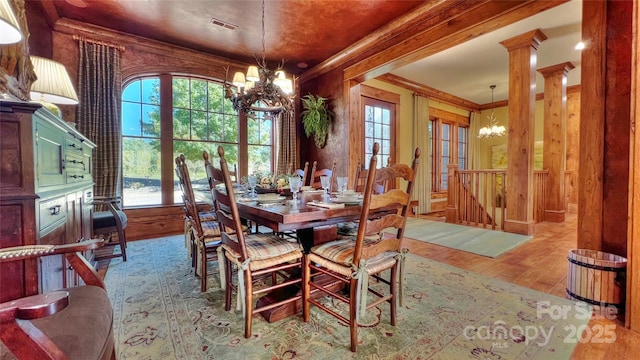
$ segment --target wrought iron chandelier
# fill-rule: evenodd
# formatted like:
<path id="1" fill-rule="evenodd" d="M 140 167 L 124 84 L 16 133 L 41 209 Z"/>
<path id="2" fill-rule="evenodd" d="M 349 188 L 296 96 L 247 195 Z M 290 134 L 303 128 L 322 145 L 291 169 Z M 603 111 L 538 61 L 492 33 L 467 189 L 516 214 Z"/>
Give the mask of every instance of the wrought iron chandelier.
<path id="1" fill-rule="evenodd" d="M 272 70 L 268 68 L 265 58 L 265 2 L 262 0 L 262 59 L 255 58 L 258 65 L 249 66 L 246 75 L 241 72 L 235 72 L 231 86 L 226 81 L 226 73 L 225 76 L 225 97 L 231 100 L 235 110 L 247 114 L 248 117 L 256 118 L 256 112 L 263 112 L 263 118 L 271 118 L 285 112 L 294 113 L 293 90 L 293 83 L 292 79 L 287 78 L 286 73 L 281 69 L 284 64 L 284 60 L 276 70 Z"/>
<path id="2" fill-rule="evenodd" d="M 504 136 L 506 132 L 506 128 L 502 125 L 498 125 L 497 120 L 494 113 L 493 107 L 489 116 L 488 117 L 489 122 L 488 125 L 483 127 L 479 129 L 478 138 L 488 138 L 495 137 Z M 496 85 L 490 85 L 491 93 L 491 102 L 494 103 L 494 90 L 496 87 Z"/>

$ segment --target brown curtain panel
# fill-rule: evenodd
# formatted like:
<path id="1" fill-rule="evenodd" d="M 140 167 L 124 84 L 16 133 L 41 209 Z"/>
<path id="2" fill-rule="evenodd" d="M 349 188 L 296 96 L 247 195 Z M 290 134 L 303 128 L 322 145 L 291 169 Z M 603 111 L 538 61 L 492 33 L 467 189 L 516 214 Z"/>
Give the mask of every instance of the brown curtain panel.
<path id="1" fill-rule="evenodd" d="M 283 112 L 277 121 L 276 136 L 276 150 L 277 154 L 275 167 L 276 171 L 276 174 L 285 174 L 288 170 L 289 164 L 293 164 L 295 169 L 296 161 L 296 129 L 295 116 L 293 112 Z"/>
<path id="2" fill-rule="evenodd" d="M 78 87 L 79 103 L 76 120 L 78 130 L 97 145 L 93 160 L 95 195 L 100 196 L 121 196 L 121 81 L 121 54 L 120 49 L 79 39 L 79 66 Z"/>

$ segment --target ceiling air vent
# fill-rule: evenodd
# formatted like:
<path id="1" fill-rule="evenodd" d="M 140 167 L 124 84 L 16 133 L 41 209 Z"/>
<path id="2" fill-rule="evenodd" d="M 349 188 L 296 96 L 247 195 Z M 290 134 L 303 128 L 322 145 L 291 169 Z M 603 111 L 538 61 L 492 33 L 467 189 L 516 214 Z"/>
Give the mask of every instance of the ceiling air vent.
<path id="1" fill-rule="evenodd" d="M 228 29 L 232 30 L 236 30 L 238 26 L 234 24 L 218 19 L 214 18 L 211 18 L 210 23 L 211 24 L 222 27 Z"/>

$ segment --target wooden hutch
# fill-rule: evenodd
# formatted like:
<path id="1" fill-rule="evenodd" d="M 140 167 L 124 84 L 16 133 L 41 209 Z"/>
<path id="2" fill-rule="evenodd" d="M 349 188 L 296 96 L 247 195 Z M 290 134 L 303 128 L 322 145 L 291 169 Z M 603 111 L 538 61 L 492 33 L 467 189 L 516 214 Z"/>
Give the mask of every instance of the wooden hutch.
<path id="1" fill-rule="evenodd" d="M 2 161 L 0 168 L 0 248 L 24 245 L 36 245 L 69 243 L 91 238 L 92 229 L 93 193 L 92 158 L 95 145 L 69 124 L 36 103 L 13 100 L 0 99 L 0 154 Z M 0 302 L 34 294 L 76 285 L 79 279 L 62 256 L 48 256 L 37 262 L 14 262 L 0 267 Z M 91 262 L 93 254 L 84 254 Z"/>

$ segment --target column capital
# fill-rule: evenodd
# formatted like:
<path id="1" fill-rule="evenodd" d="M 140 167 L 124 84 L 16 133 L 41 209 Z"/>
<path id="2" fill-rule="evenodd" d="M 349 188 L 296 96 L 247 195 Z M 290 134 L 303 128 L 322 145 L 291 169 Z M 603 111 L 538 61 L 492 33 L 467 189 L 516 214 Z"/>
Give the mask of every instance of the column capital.
<path id="1" fill-rule="evenodd" d="M 501 46 L 502 45 L 509 51 L 524 47 L 532 47 L 537 50 L 538 47 L 541 42 L 547 39 L 547 37 L 540 29 L 536 29 L 511 38 L 500 42 Z"/>
<path id="2" fill-rule="evenodd" d="M 536 70 L 539 72 L 545 77 L 547 77 L 555 75 L 558 73 L 562 73 L 563 75 L 567 75 L 569 71 L 575 68 L 575 65 L 571 62 L 565 62 L 563 63 L 562 63 L 550 66 L 540 69 Z"/>

